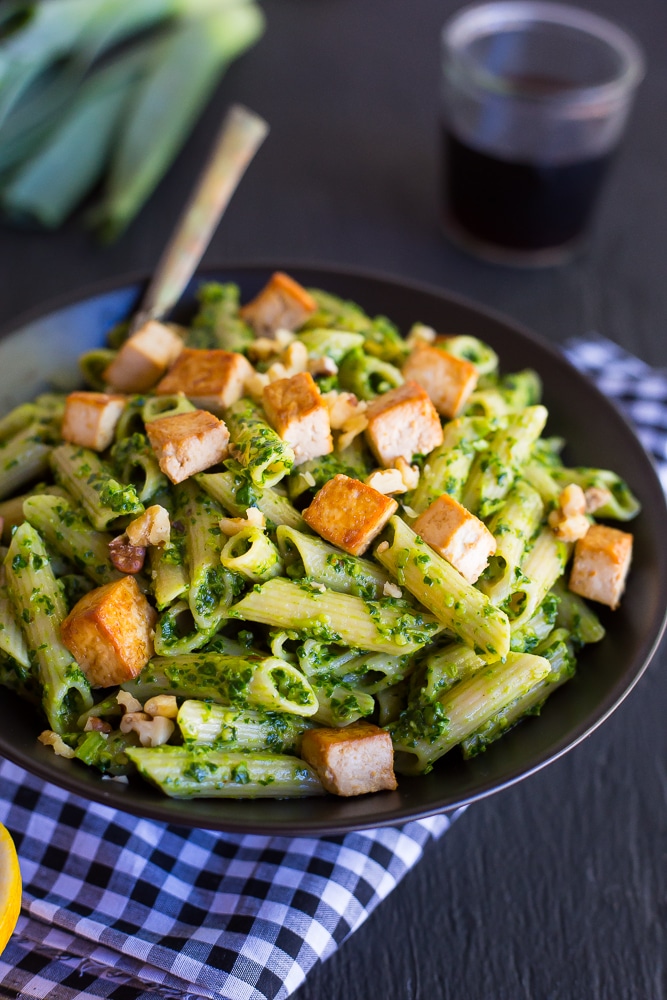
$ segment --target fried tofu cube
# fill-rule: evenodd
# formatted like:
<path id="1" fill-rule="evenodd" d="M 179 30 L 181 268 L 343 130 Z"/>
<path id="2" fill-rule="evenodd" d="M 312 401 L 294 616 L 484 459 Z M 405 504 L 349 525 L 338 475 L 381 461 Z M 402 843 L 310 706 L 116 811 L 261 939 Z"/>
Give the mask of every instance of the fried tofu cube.
<path id="1" fill-rule="evenodd" d="M 605 604 L 614 609 L 618 607 L 624 588 L 632 557 L 633 536 L 629 533 L 599 524 L 591 525 L 585 536 L 575 542 L 574 557 L 569 582 L 569 589 L 580 596 Z"/>
<path id="2" fill-rule="evenodd" d="M 112 443 L 116 426 L 126 404 L 126 398 L 122 395 L 83 391 L 77 391 L 67 395 L 61 431 L 64 441 L 96 451 L 103 451 Z"/>
<path id="3" fill-rule="evenodd" d="M 224 410 L 240 399 L 244 392 L 244 381 L 254 373 L 254 369 L 242 354 L 216 349 L 209 350 L 184 348 L 181 352 L 168 372 L 160 381 L 155 390 L 156 395 L 168 395 L 182 393 L 197 407 L 221 415 Z"/>
<path id="4" fill-rule="evenodd" d="M 468 583 L 474 584 L 487 565 L 490 557 L 496 551 L 496 540 L 484 523 L 448 494 L 443 494 L 432 503 L 417 519 L 412 526 L 415 532 L 432 548 L 458 570 Z"/>
<path id="5" fill-rule="evenodd" d="M 113 388 L 126 393 L 139 393 L 147 391 L 160 379 L 174 362 L 183 348 L 183 341 L 170 327 L 155 320 L 150 320 L 124 342 L 117 354 L 104 373 L 105 380 Z"/>
<path id="6" fill-rule="evenodd" d="M 252 301 L 243 306 L 240 311 L 241 318 L 252 326 L 257 337 L 273 339 L 279 329 L 293 330 L 298 329 L 317 308 L 317 303 L 307 290 L 288 275 L 281 272 L 275 272 L 267 284 Z"/>
<path id="7" fill-rule="evenodd" d="M 397 502 L 368 485 L 339 473 L 330 480 L 318 491 L 309 507 L 303 513 L 304 519 L 321 537 L 352 555 L 362 555 L 398 508 Z"/>
<path id="8" fill-rule="evenodd" d="M 135 678 L 153 655 L 153 632 L 157 616 L 133 577 L 126 576 L 118 580 L 93 590 L 82 597 L 61 624 L 61 641 L 72 654 L 93 687 L 109 687 Z"/>
<path id="9" fill-rule="evenodd" d="M 202 409 L 163 417 L 148 422 L 146 428 L 150 443 L 157 457 L 160 468 L 175 485 L 191 476 L 221 462 L 229 453 L 229 432 L 225 423 L 212 414 Z"/>
<path id="10" fill-rule="evenodd" d="M 328 409 L 312 376 L 305 371 L 286 379 L 280 379 L 266 386 L 263 391 L 262 401 L 268 420 L 283 440 L 291 446 L 295 455 L 295 466 L 308 460 L 328 454 L 333 448 Z"/>
<path id="11" fill-rule="evenodd" d="M 427 392 L 438 413 L 448 418 L 455 418 L 464 406 L 476 386 L 478 379 L 478 370 L 471 362 L 454 356 L 439 348 L 421 342 L 412 351 L 403 364 L 402 373 L 405 378 L 416 382 Z"/>
<path id="12" fill-rule="evenodd" d="M 443 442 L 443 429 L 436 410 L 427 392 L 414 381 L 406 381 L 404 384 L 381 395 L 369 403 L 366 412 L 368 426 L 365 432 L 369 445 L 380 463 L 386 467 L 395 465 L 397 458 L 403 458 L 409 464 L 414 455 L 428 453 Z"/>
<path id="13" fill-rule="evenodd" d="M 359 721 L 340 729 L 332 728 L 315 728 L 305 731 L 301 747 L 301 757 L 314 768 L 326 790 L 340 796 L 354 796 L 384 790 L 396 790 L 397 784 L 393 768 L 393 750 L 391 738 L 388 732 L 370 723 Z"/>

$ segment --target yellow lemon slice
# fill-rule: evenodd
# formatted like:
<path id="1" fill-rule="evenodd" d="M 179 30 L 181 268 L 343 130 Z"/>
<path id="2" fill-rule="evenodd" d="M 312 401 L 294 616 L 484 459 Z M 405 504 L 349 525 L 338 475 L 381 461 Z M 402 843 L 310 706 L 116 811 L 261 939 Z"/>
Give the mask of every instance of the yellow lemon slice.
<path id="1" fill-rule="evenodd" d="M 6 828 L 0 824 L 0 955 L 4 949 L 16 925 L 19 916 L 21 901 L 22 882 L 17 853 L 12 839 Z"/>

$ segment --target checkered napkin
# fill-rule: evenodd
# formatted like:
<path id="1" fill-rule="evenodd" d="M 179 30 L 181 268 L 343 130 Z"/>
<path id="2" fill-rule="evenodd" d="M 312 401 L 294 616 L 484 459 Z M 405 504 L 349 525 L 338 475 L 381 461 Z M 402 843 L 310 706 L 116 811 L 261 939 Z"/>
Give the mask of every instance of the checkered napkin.
<path id="1" fill-rule="evenodd" d="M 329 957 L 387 895 L 456 817 L 441 815 L 395 827 L 324 838 L 237 836 L 175 827 L 147 821 L 76 797 L 30 775 L 8 762 L 0 762 L 0 819 L 16 837 L 24 881 L 23 911 L 15 934 L 0 959 L 0 997 L 75 1000 L 103 997 L 113 1000 L 193 1000 L 199 996 L 235 1000 L 282 1000 L 298 988 L 316 962 Z M 629 412 L 646 447 L 653 453 L 667 489 L 667 378 L 607 341 L 589 339 L 569 343 L 566 354 Z"/>
<path id="2" fill-rule="evenodd" d="M 633 424 L 639 438 L 647 451 L 653 458 L 663 488 L 667 493 L 667 370 L 657 370 L 607 339 L 596 337 L 583 339 L 572 339 L 565 345 L 565 353 L 572 364 L 592 379 L 606 396 L 614 400 Z"/>
<path id="3" fill-rule="evenodd" d="M 13 833 L 19 852 L 24 883 L 23 910 L 15 935 L 0 958 L 0 996 L 79 1000 L 102 996 L 116 1000 L 148 1000 L 204 997 L 255 1000 L 289 997 L 315 963 L 331 955 L 418 861 L 429 841 L 442 835 L 454 818 L 442 815 L 396 827 L 323 838 L 242 836 L 187 829 L 147 821 L 79 798 L 29 775 L 9 762 L 0 762 L 0 819 Z"/>

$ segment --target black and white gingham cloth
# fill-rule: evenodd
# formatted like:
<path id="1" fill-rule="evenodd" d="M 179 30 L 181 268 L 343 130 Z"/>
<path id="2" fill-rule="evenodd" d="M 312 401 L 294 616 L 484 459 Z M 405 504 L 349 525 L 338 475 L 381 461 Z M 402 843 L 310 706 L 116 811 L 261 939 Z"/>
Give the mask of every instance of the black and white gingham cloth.
<path id="1" fill-rule="evenodd" d="M 300 838 L 228 835 L 159 824 L 86 801 L 26 774 L 12 763 L 0 763 L 0 820 L 12 831 L 19 852 L 24 884 L 23 910 L 15 935 L 0 958 L 0 996 L 66 1000 L 101 997 L 113 1000 L 144 1000 L 204 997 L 255 1000 L 287 997 L 299 986 L 315 963 L 328 957 L 366 918 L 421 856 L 426 845 L 449 827 L 451 819 L 443 815 L 401 826 L 326 838 Z"/>
<path id="2" fill-rule="evenodd" d="M 574 365 L 591 378 L 608 398 L 613 399 L 631 421 L 644 447 L 652 457 L 664 489 L 667 493 L 667 370 L 657 370 L 609 340 L 597 337 L 570 340 L 565 347 L 565 354 Z"/>
<path id="3" fill-rule="evenodd" d="M 240 1000 L 283 1000 L 296 990 L 316 963 L 328 957 L 361 924 L 456 817 L 442 815 L 396 827 L 323 838 L 236 836 L 164 825 L 141 819 L 76 797 L 30 775 L 9 762 L 0 762 L 0 821 L 8 827 L 18 846 L 24 882 L 23 910 L 15 934 L 0 958 L 0 997 L 51 1000 L 195 1000 L 200 997 Z M 667 374 L 657 373 L 607 340 L 571 341 L 566 351 L 570 359 L 625 408 L 655 461 L 667 490 Z"/>

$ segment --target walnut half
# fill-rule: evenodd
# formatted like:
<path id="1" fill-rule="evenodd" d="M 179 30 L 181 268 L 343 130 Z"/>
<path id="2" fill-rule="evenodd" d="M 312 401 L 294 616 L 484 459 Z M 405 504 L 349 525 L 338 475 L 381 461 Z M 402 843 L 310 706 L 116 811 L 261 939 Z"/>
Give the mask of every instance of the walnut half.
<path id="1" fill-rule="evenodd" d="M 115 568 L 121 572 L 127 574 L 137 574 L 143 569 L 146 553 L 146 546 L 137 546 L 130 544 L 126 534 L 123 534 L 113 539 L 109 544 L 109 553 L 111 561 Z"/>

